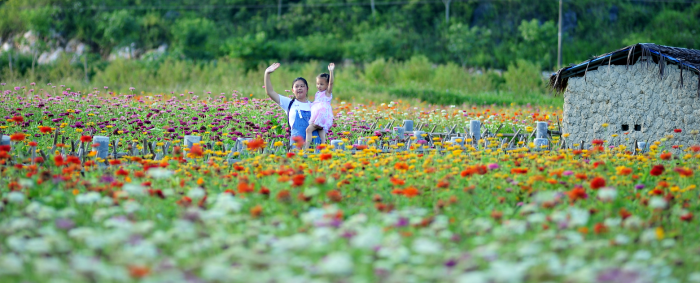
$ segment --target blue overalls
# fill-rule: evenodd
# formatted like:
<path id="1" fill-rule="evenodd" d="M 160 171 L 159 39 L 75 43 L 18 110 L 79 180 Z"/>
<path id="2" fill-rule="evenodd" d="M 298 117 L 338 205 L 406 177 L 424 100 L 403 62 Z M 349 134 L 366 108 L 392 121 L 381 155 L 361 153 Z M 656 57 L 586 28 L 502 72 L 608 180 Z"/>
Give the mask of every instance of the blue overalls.
<path id="1" fill-rule="evenodd" d="M 309 121 L 311 116 L 311 111 L 305 111 L 296 109 L 295 115 L 297 115 L 294 123 L 291 127 L 290 144 L 293 145 L 295 144 L 292 138 L 296 136 L 301 136 L 305 141 L 306 137 L 306 130 L 309 125 Z M 316 138 L 312 139 L 314 144 L 320 144 L 321 140 L 318 131 L 314 131 L 313 134 Z M 291 112 L 291 106 L 289 110 Z"/>

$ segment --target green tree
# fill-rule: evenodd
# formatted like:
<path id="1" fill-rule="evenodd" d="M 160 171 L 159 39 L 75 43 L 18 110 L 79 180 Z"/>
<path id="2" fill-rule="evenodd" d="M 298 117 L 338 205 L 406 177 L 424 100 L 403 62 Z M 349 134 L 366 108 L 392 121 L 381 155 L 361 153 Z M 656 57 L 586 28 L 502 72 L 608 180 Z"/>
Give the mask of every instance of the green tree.
<path id="1" fill-rule="evenodd" d="M 447 48 L 454 58 L 455 58 L 461 63 L 462 67 L 466 67 L 468 64 L 481 65 L 487 63 L 488 53 L 487 47 L 491 41 L 491 30 L 485 28 L 481 28 L 477 26 L 470 28 L 466 25 L 461 23 L 454 23 L 449 26 L 447 34 Z"/>
<path id="2" fill-rule="evenodd" d="M 127 10 L 120 10 L 108 13 L 103 13 L 99 15 L 100 19 L 97 24 L 97 32 L 95 40 L 102 46 L 101 51 L 102 55 L 104 56 L 108 55 L 112 48 L 117 47 L 126 46 L 139 41 L 139 28 L 135 18 Z"/>
<path id="3" fill-rule="evenodd" d="M 557 27 L 552 20 L 540 24 L 536 18 L 530 21 L 522 21 L 518 28 L 520 39 L 518 43 L 511 46 L 512 53 L 516 54 L 516 58 L 529 60 L 550 69 L 554 68 L 555 63 L 553 59 L 556 55 L 557 37 Z"/>
<path id="4" fill-rule="evenodd" d="M 177 20 L 171 30 L 173 38 L 173 45 L 175 52 L 179 52 L 188 58 L 195 59 L 209 60 L 215 58 L 219 53 L 217 41 L 218 37 L 218 31 L 215 23 L 205 18 L 186 18 Z"/>

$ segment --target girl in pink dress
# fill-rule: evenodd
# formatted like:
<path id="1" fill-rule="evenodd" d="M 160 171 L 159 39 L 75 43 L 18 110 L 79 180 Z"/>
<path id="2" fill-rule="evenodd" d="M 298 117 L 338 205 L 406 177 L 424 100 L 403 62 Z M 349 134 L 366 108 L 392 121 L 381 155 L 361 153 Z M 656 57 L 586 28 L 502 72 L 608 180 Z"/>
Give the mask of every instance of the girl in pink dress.
<path id="1" fill-rule="evenodd" d="M 333 123 L 333 114 L 331 105 L 333 80 L 334 63 L 330 63 L 328 67 L 330 74 L 322 73 L 316 79 L 316 85 L 318 90 L 315 95 L 315 99 L 311 107 L 311 117 L 309 121 L 309 125 L 306 130 L 306 139 L 305 148 L 308 148 L 311 142 L 313 134 L 313 131 L 318 130 L 321 141 L 322 144 L 326 144 L 326 135 Z"/>

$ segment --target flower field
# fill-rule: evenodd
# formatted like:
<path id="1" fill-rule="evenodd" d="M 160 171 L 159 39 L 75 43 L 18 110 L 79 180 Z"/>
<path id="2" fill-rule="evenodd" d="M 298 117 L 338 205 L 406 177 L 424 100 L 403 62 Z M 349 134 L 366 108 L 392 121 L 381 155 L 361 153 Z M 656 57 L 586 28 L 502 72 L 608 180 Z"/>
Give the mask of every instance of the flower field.
<path id="1" fill-rule="evenodd" d="M 664 137 L 642 152 L 624 145 L 607 144 L 604 137 L 590 142 L 591 148 L 535 149 L 529 140 L 519 140 L 505 150 L 498 134 L 465 147 L 437 139 L 405 146 L 405 150 L 381 151 L 379 145 L 397 150 L 418 137 L 401 140 L 382 127 L 405 118 L 438 130 L 462 129 L 472 120 L 480 120 L 485 128 L 497 133 L 532 132 L 535 122 L 548 121 L 553 129 L 562 109 L 504 106 L 453 106 L 335 103 L 336 125 L 328 137 L 345 142 L 336 148 L 322 144 L 314 152 L 287 148 L 285 113 L 271 101 L 236 92 L 223 94 L 177 92 L 153 95 L 111 93 L 107 87 L 77 93 L 64 86 L 3 86 L 0 105 L 3 115 L 0 130 L 11 139 L 11 145 L 0 145 L 0 271 L 1 282 L 700 282 L 700 248 L 696 212 L 700 204 L 697 187 L 700 145 L 666 146 L 673 136 Z M 110 137 L 109 156 L 98 158 L 94 136 Z M 189 148 L 182 145 L 185 136 L 200 135 L 202 142 Z M 229 152 L 240 138 L 249 138 L 242 151 Z M 355 144 L 358 138 L 367 138 L 367 144 Z M 695 129 L 677 129 L 684 134 Z"/>

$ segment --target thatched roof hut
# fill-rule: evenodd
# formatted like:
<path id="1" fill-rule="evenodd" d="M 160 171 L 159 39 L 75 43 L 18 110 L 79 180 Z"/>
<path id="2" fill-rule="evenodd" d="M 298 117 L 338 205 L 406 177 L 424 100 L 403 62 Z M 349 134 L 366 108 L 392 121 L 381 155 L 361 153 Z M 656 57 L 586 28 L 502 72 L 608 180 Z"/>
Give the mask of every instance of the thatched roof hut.
<path id="1" fill-rule="evenodd" d="M 654 141 L 674 134 L 673 144 L 688 144 L 696 142 L 690 133 L 698 130 L 700 122 L 700 77 L 700 50 L 682 48 L 658 45 L 650 43 L 640 43 L 598 56 L 579 64 L 563 68 L 550 76 L 549 86 L 564 95 L 564 104 L 563 131 L 571 134 L 571 142 L 589 142 L 593 139 L 605 139 L 617 144 L 627 143 L 631 146 L 633 141 Z M 606 124 L 611 127 L 601 127 Z"/>

